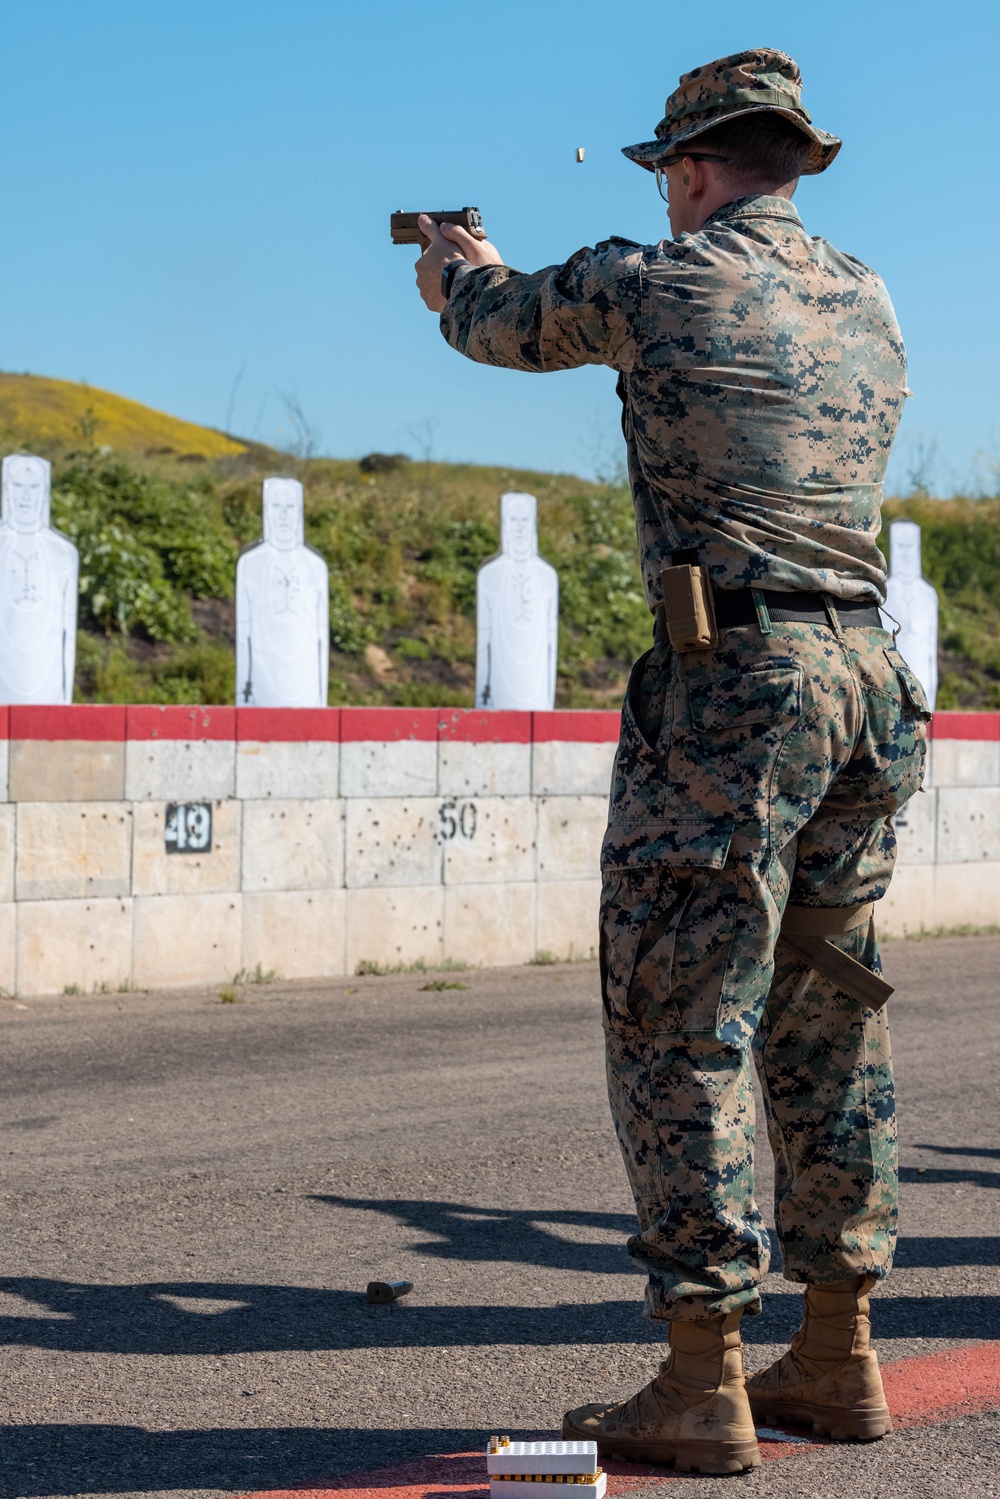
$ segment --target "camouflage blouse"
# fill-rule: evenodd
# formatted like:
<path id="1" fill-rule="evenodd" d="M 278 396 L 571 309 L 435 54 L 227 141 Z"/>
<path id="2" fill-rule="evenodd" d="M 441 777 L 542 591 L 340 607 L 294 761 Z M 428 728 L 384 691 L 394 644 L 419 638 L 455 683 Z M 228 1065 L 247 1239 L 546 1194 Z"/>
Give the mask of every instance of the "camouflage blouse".
<path id="1" fill-rule="evenodd" d="M 905 351 L 890 299 L 879 277 L 869 267 L 805 232 L 795 206 L 778 196 L 737 199 L 714 213 L 699 232 L 646 247 L 616 238 L 580 251 L 563 264 L 526 275 L 504 266 L 479 267 L 457 278 L 440 322 L 443 334 L 456 349 L 476 361 L 539 373 L 599 363 L 617 369 L 645 588 L 651 609 L 661 600 L 659 574 L 674 549 L 694 549 L 721 589 L 757 586 L 787 591 L 821 590 L 843 599 L 884 598 L 886 570 L 876 545 L 885 470 L 906 393 Z"/>

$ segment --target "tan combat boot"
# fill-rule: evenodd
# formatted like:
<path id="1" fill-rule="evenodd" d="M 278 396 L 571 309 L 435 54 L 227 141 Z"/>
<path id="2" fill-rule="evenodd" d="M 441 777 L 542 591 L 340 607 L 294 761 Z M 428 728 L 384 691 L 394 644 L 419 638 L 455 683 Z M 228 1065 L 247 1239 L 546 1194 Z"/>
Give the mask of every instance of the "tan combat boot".
<path id="1" fill-rule="evenodd" d="M 588 1405 L 565 1414 L 561 1431 L 565 1439 L 596 1440 L 600 1456 L 673 1466 L 684 1472 L 696 1471 L 706 1474 L 729 1474 L 760 1466 L 761 1460 L 744 1383 L 739 1323 L 740 1311 L 709 1320 L 670 1322 L 670 1358 L 662 1364 L 656 1378 L 631 1399 L 617 1405 Z"/>
<path id="2" fill-rule="evenodd" d="M 837 1440 L 874 1440 L 893 1430 L 874 1350 L 870 1346 L 869 1293 L 876 1279 L 862 1276 L 832 1285 L 806 1287 L 803 1323 L 792 1339 L 791 1348 L 781 1359 L 747 1381 L 746 1388 L 755 1419 L 759 1424 L 800 1425 Z"/>

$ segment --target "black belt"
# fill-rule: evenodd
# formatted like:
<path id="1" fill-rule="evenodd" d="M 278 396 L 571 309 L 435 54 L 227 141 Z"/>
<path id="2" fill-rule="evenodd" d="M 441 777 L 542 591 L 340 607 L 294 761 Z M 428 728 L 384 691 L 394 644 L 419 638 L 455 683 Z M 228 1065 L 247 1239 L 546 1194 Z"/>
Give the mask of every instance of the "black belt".
<path id="1" fill-rule="evenodd" d="M 864 600 L 844 601 L 816 592 L 788 592 L 742 589 L 733 591 L 715 590 L 713 597 L 717 625 L 719 630 L 759 624 L 754 592 L 762 599 L 772 623 L 800 622 L 830 627 L 830 620 L 826 600 L 832 604 L 843 627 L 884 628 L 878 607 Z M 654 643 L 660 643 L 668 638 L 662 604 L 656 609 L 654 621 Z"/>

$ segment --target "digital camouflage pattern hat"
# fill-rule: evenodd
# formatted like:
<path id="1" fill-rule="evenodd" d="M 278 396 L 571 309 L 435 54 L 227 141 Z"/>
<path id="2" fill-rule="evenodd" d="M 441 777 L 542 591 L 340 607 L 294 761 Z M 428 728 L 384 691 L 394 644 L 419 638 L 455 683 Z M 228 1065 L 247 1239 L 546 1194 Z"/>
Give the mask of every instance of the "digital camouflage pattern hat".
<path id="1" fill-rule="evenodd" d="M 843 144 L 839 138 L 815 127 L 801 101 L 802 85 L 801 72 L 792 58 L 776 50 L 759 48 L 728 56 L 695 69 L 680 78 L 678 88 L 667 98 L 664 118 L 656 128 L 656 139 L 621 149 L 630 160 L 651 171 L 682 144 L 737 115 L 770 111 L 780 114 L 807 136 L 811 144 L 804 174 L 819 174 L 830 164 Z"/>

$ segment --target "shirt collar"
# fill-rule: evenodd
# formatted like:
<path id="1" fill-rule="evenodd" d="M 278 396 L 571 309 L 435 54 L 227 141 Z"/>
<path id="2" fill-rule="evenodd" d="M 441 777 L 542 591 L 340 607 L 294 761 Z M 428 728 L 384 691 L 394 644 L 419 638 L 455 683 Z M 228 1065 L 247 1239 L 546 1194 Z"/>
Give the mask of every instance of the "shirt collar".
<path id="1" fill-rule="evenodd" d="M 717 223 L 753 219 L 784 220 L 802 228 L 802 220 L 795 206 L 790 200 L 774 195 L 752 195 L 735 199 L 716 210 L 705 222 L 703 229 Z"/>

